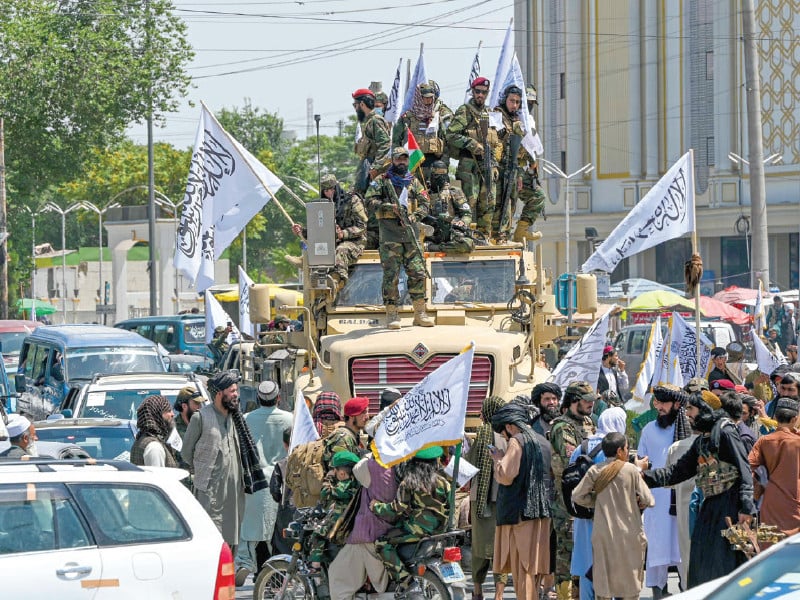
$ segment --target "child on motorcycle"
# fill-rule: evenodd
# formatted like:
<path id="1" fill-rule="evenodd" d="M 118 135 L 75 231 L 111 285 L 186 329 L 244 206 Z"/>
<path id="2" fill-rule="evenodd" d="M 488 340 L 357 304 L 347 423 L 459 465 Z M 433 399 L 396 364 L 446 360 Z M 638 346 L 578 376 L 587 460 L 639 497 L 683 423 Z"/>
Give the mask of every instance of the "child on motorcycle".
<path id="1" fill-rule="evenodd" d="M 325 506 L 327 515 L 322 522 L 318 531 L 313 534 L 311 541 L 311 550 L 309 558 L 312 568 L 317 569 L 321 568 L 321 562 L 331 531 L 338 520 L 344 513 L 352 499 L 360 487 L 352 473 L 353 467 L 360 459 L 357 455 L 348 451 L 341 451 L 334 454 L 331 462 L 332 472 L 325 479 L 321 492 L 321 503 Z"/>
<path id="2" fill-rule="evenodd" d="M 444 454 L 440 445 L 420 450 L 410 461 L 400 464 L 396 469 L 399 485 L 395 500 L 386 504 L 373 499 L 370 503 L 370 508 L 375 515 L 397 526 L 392 529 L 376 543 L 376 549 L 385 566 L 390 578 L 398 585 L 400 590 L 413 591 L 414 585 L 412 574 L 407 571 L 397 552 L 397 545 L 416 542 L 429 535 L 443 531 L 447 521 L 447 510 L 450 484 L 439 470 L 439 459 Z"/>

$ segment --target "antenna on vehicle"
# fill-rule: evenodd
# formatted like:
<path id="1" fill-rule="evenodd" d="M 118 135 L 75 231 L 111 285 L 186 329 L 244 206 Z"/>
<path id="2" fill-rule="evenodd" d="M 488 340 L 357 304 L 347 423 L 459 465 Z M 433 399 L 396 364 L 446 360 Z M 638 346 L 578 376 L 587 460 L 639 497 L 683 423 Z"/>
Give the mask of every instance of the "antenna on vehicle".
<path id="1" fill-rule="evenodd" d="M 524 254 L 520 252 L 519 265 L 519 271 L 518 276 L 515 282 L 515 286 L 526 286 L 530 285 L 530 281 L 527 277 L 526 274 L 524 258 Z"/>

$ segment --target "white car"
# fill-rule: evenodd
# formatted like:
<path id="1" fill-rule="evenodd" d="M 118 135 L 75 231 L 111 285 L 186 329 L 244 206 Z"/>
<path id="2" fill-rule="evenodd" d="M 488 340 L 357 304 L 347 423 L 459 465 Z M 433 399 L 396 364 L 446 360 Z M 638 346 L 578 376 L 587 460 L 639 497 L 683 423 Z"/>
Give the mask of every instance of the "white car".
<path id="1" fill-rule="evenodd" d="M 672 596 L 673 600 L 699 600 L 703 599 L 730 600 L 768 599 L 773 600 L 800 600 L 800 534 L 797 534 L 767 549 L 726 576 L 705 583 L 690 589 L 683 593 Z"/>
<path id="2" fill-rule="evenodd" d="M 203 380 L 195 374 L 163 373 L 154 374 L 98 375 L 79 389 L 71 391 L 60 407 L 59 412 L 77 418 L 129 419 L 136 421 L 138 408 L 145 398 L 155 394 L 165 396 L 173 405 L 180 390 L 186 386 L 191 386 L 200 391 L 202 401 L 207 402 L 210 398 Z"/>
<path id="3" fill-rule="evenodd" d="M 180 480 L 187 473 L 179 469 L 148 469 L 117 461 L 60 461 L 33 459 L 29 461 L 0 461 L 0 571 L 3 575 L 0 585 L 3 598 L 47 598 L 60 600 L 169 598 L 173 600 L 190 599 L 232 599 L 236 595 L 232 553 L 209 517 Z"/>

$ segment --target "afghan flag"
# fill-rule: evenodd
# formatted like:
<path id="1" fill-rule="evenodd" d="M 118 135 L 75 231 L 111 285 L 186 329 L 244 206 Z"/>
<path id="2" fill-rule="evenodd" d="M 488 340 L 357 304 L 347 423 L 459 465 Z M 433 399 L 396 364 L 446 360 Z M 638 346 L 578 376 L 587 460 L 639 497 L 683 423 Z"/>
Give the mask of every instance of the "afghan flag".
<path id="1" fill-rule="evenodd" d="M 407 140 L 405 147 L 409 154 L 409 172 L 413 172 L 417 166 L 421 164 L 425 160 L 423 152 L 420 149 L 415 138 L 409 129 L 407 132 Z"/>

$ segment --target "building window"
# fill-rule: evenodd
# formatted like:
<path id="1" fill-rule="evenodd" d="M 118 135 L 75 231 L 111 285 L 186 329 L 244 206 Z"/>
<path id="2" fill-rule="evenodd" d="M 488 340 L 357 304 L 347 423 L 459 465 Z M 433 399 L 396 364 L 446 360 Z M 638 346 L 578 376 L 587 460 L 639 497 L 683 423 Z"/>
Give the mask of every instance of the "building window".
<path id="1" fill-rule="evenodd" d="M 714 51 L 706 51 L 706 80 L 714 80 Z"/>
<path id="2" fill-rule="evenodd" d="M 566 156 L 566 152 L 561 150 L 560 155 L 560 168 L 565 174 L 567 171 Z"/>
<path id="3" fill-rule="evenodd" d="M 683 288 L 684 276 L 684 263 L 691 255 L 691 238 L 678 238 L 667 241 L 655 247 L 656 255 L 656 265 L 655 280 L 659 283 L 664 284 L 679 290 Z"/>
<path id="4" fill-rule="evenodd" d="M 564 99 L 566 94 L 566 82 L 565 73 L 561 72 L 559 75 L 559 99 Z"/>
<path id="5" fill-rule="evenodd" d="M 715 138 L 712 136 L 706 138 L 706 162 L 708 166 L 715 166 Z"/>
<path id="6" fill-rule="evenodd" d="M 741 287 L 750 287 L 750 269 L 747 251 L 747 241 L 745 237 L 741 236 L 733 237 L 721 237 L 721 278 L 725 288 L 734 285 Z"/>

